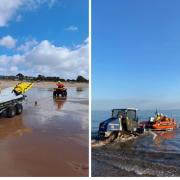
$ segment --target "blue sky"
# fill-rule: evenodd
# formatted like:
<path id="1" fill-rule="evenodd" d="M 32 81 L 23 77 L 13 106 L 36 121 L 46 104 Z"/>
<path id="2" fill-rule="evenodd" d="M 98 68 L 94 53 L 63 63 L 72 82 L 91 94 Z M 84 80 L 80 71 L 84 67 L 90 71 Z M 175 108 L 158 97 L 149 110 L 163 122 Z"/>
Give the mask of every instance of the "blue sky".
<path id="1" fill-rule="evenodd" d="M 0 68 L 0 74 L 16 74 L 17 72 L 21 72 L 27 75 L 35 75 L 39 74 L 60 76 L 66 78 L 75 78 L 79 74 L 88 77 L 88 0 L 22 0 L 1 0 L 0 5 L 0 62 L 2 65 Z M 3 6 L 5 2 L 8 6 Z"/>
<path id="2" fill-rule="evenodd" d="M 93 109 L 109 109 L 115 107 L 136 107 L 142 109 L 156 109 L 154 108 L 167 109 L 180 108 L 180 23 L 180 1 L 176 0 L 172 1 L 168 0 L 135 0 L 118 0 L 99 0 L 97 1 L 93 0 L 92 7 L 92 79 Z"/>

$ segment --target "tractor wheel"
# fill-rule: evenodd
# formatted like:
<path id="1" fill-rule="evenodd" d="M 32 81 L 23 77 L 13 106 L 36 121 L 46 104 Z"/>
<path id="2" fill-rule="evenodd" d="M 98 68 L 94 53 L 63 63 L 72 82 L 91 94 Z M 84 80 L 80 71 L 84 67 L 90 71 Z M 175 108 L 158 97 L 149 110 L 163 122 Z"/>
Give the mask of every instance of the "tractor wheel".
<path id="1" fill-rule="evenodd" d="M 23 109 L 23 108 L 22 104 L 16 104 L 15 108 L 16 106 L 16 114 L 18 115 L 22 113 Z"/>
<path id="2" fill-rule="evenodd" d="M 16 114 L 16 107 L 14 106 L 10 106 L 7 110 L 7 117 L 10 118 L 14 117 Z"/>

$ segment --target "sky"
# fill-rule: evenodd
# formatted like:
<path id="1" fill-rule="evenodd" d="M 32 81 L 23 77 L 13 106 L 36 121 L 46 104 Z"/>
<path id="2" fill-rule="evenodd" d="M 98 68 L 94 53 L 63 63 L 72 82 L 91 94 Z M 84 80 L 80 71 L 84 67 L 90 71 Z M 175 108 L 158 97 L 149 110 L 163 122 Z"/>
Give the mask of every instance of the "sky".
<path id="1" fill-rule="evenodd" d="M 88 78 L 88 4 L 88 0 L 1 0 L 0 3 L 0 75 L 15 75 L 18 73 L 23 73 L 24 75 L 35 76 L 39 74 L 47 76 L 58 76 L 67 79 L 73 79 L 80 75 Z"/>
<path id="2" fill-rule="evenodd" d="M 99 0 L 97 1 L 93 0 L 92 3 L 92 109 L 97 110 L 126 107 L 135 107 L 139 109 L 180 109 L 180 10 L 180 0 L 145 0 L 118 0 Z"/>

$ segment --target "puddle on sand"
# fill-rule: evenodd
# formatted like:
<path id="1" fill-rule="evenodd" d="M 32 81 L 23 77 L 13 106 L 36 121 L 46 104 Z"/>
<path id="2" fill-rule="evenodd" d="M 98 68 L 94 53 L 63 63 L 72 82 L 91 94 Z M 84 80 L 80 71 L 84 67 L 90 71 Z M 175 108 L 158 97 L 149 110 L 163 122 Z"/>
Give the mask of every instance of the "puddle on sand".
<path id="1" fill-rule="evenodd" d="M 24 110 L 22 115 L 10 119 L 6 118 L 0 118 L 0 172 L 0 176 L 88 176 L 88 107 L 88 88 L 86 88 L 82 91 L 77 91 L 76 88 L 68 88 L 68 95 L 67 99 L 53 99 L 52 92 L 47 89 L 34 88 L 27 93 L 27 100 L 23 103 Z M 38 104 L 34 104 L 36 100 Z"/>

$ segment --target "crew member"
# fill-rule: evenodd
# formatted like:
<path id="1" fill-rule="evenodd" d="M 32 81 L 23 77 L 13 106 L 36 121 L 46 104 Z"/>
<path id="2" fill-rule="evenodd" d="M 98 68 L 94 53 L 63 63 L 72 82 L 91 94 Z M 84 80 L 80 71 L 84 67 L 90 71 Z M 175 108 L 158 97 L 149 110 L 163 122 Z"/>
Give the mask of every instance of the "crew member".
<path id="1" fill-rule="evenodd" d="M 58 88 L 64 88 L 66 86 L 60 81 L 58 81 L 56 85 L 57 85 Z"/>

